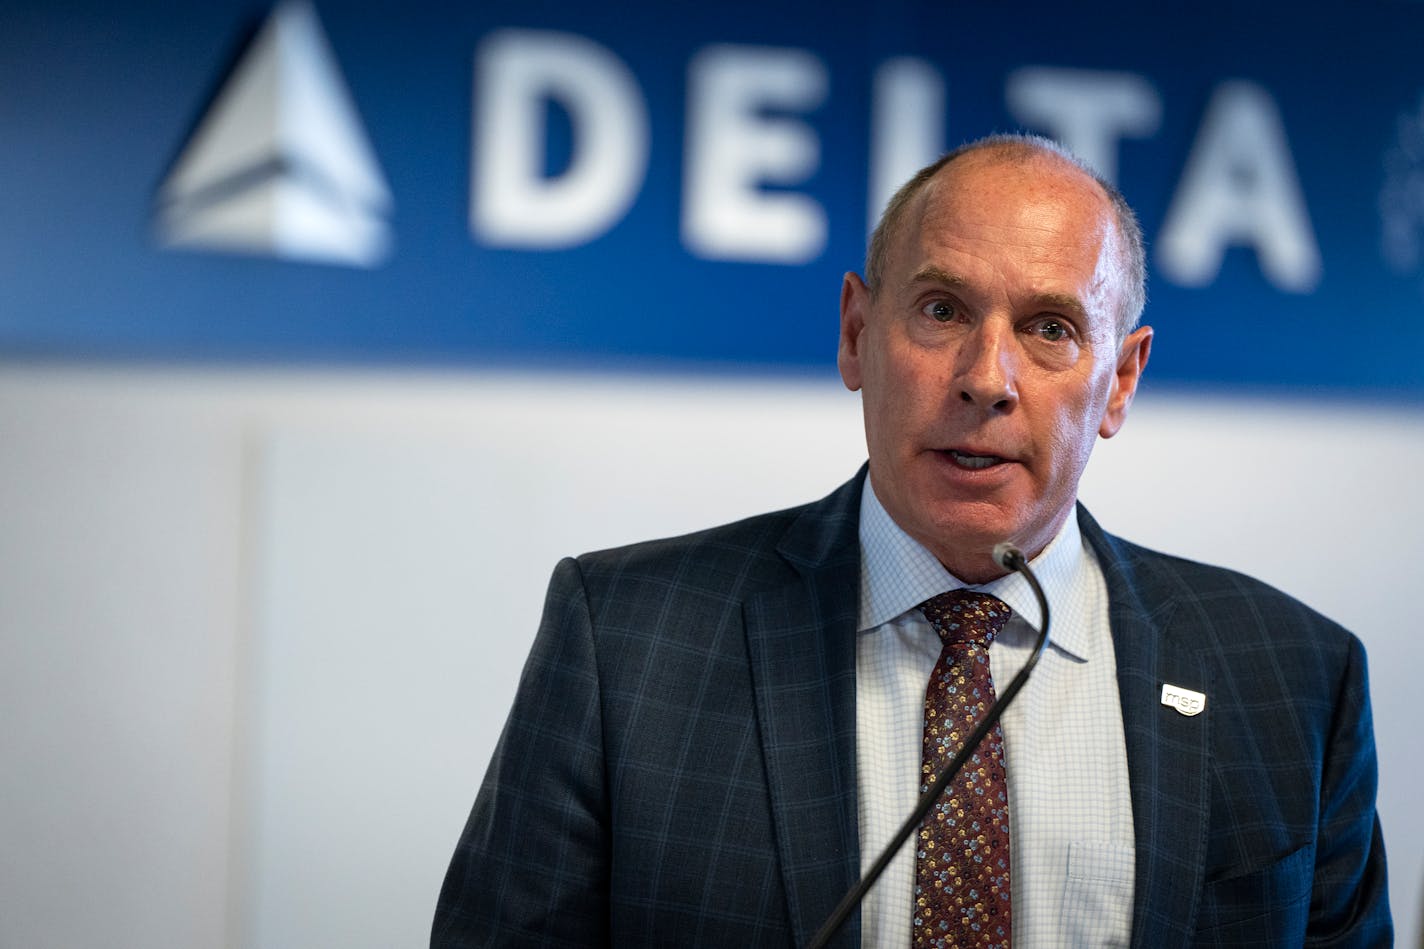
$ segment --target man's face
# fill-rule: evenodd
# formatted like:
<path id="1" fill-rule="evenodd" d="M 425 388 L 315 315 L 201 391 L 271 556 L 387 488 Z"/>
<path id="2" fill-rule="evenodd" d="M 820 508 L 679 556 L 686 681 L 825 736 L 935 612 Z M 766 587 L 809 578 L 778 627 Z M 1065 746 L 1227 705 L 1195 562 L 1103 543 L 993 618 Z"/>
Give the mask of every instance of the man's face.
<path id="1" fill-rule="evenodd" d="M 1074 507 L 1078 481 L 1098 435 L 1109 438 L 1120 429 L 1150 347 L 1151 329 L 1143 326 L 1118 345 L 1116 324 L 1123 275 L 1111 205 L 1092 179 L 1056 157 L 1038 156 L 1014 164 L 988 151 L 956 158 L 918 193 L 891 243 L 880 285 L 873 295 L 856 274 L 847 274 L 842 292 L 839 367 L 847 388 L 862 390 L 872 486 L 890 516 L 963 581 L 982 583 L 1005 572 L 990 557 L 994 543 L 1010 540 L 1031 557 L 1045 547 Z"/>

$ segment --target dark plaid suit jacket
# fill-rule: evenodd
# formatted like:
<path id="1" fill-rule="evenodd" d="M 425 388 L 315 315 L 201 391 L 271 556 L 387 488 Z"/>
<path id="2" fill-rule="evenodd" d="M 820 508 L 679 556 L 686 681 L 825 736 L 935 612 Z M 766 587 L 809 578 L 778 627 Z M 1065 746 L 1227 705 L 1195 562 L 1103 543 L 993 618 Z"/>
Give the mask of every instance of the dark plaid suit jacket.
<path id="1" fill-rule="evenodd" d="M 859 582 L 858 513 L 863 473 L 821 502 L 696 534 L 564 560 L 553 575 L 542 623 L 509 719 L 440 893 L 431 946 L 792 946 L 806 943 L 857 876 L 854 646 Z M 1301 604 L 1243 575 L 1150 552 L 1108 535 L 1080 508 L 1081 529 L 1101 559 L 1109 590 L 1135 822 L 1136 878 L 1133 947 L 1383 945 L 1391 940 L 1383 848 L 1374 807 L 1376 768 L 1363 649 L 1354 636 Z M 1205 711 L 1189 718 L 1159 703 L 1164 682 L 1207 694 Z M 859 946 L 854 919 L 834 945 Z"/>

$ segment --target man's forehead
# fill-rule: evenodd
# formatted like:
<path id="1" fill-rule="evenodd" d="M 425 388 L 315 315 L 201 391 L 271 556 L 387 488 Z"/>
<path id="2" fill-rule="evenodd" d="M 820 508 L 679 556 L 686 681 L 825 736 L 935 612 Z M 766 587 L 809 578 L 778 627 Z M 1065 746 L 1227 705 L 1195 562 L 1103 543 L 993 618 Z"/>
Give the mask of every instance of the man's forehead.
<path id="1" fill-rule="evenodd" d="M 996 206 L 1005 213 L 1022 205 L 1045 203 L 1072 203 L 1081 207 L 1083 228 L 1097 232 L 1110 220 L 1111 206 L 1109 197 L 1092 177 L 1060 156 L 1037 152 L 1022 154 L 985 149 L 985 153 L 976 152 L 963 156 L 948 164 L 926 183 L 917 197 L 914 217 L 921 222 L 939 209 L 973 203 L 986 213 Z M 999 198 L 997 205 L 990 198 Z"/>
<path id="2" fill-rule="evenodd" d="M 1071 221 L 1070 227 L 1082 241 L 1096 241 L 1106 251 L 1116 230 L 1110 197 L 1090 175 L 1061 157 L 1050 153 L 1008 154 L 972 152 L 952 161 L 925 183 L 906 210 L 898 234 L 894 235 L 891 253 L 902 252 L 961 222 L 1005 228 L 1040 225 L 1038 212 L 1052 209 L 1059 222 Z M 916 267 L 916 263 L 902 259 L 901 266 Z"/>

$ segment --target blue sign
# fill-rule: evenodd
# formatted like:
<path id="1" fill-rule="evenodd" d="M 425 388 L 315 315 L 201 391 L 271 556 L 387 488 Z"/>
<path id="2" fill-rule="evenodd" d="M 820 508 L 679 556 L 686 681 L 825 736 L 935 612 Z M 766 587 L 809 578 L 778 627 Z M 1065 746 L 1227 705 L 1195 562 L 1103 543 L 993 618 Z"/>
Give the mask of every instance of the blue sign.
<path id="1" fill-rule="evenodd" d="M 894 186 L 942 150 L 991 131 L 1029 129 L 1063 140 L 1117 182 L 1141 216 L 1153 265 L 1146 320 L 1157 328 L 1151 381 L 1339 394 L 1362 389 L 1414 399 L 1424 392 L 1424 358 L 1407 333 L 1424 302 L 1424 72 L 1413 50 L 1424 30 L 1424 6 L 1398 2 L 1339 8 L 1314 18 L 1298 4 L 1192 6 L 1181 10 L 1036 4 L 730 3 L 703 10 L 645 2 L 605 5 L 296 3 L 272 8 L 225 0 L 183 9 L 156 4 L 7 3 L 0 18 L 0 354 L 50 357 L 751 368 L 833 371 L 840 274 L 860 267 L 869 223 Z"/>

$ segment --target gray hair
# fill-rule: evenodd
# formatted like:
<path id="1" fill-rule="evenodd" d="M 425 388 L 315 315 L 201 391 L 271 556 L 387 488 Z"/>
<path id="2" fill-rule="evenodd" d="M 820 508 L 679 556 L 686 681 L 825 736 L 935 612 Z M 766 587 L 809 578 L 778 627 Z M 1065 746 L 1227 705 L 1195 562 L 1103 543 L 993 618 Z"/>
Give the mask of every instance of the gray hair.
<path id="1" fill-rule="evenodd" d="M 1107 195 L 1113 211 L 1119 251 L 1125 273 L 1118 316 L 1118 338 L 1122 339 L 1137 326 L 1146 304 L 1146 259 L 1144 238 L 1135 214 L 1118 189 L 1065 147 L 1046 137 L 1028 134 L 995 134 L 964 144 L 921 169 L 904 184 L 889 201 L 870 239 L 865 265 L 866 282 L 872 294 L 878 293 L 883 279 L 891 242 L 903 223 L 908 206 L 923 189 L 946 165 L 966 155 L 982 151 L 993 151 L 1012 161 L 1023 161 L 1046 154 L 1056 156 L 1087 174 Z"/>

